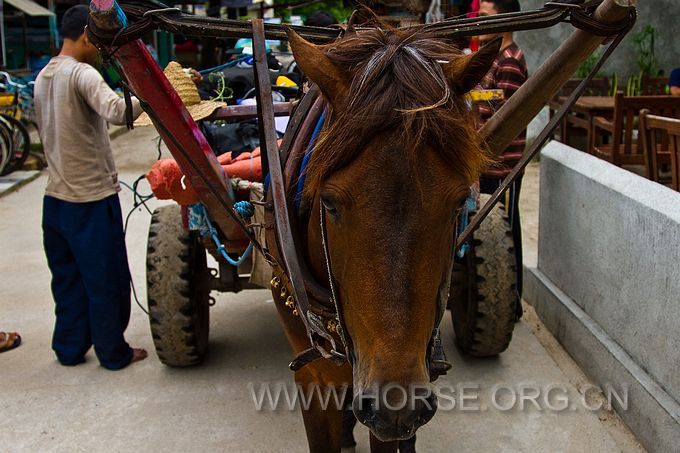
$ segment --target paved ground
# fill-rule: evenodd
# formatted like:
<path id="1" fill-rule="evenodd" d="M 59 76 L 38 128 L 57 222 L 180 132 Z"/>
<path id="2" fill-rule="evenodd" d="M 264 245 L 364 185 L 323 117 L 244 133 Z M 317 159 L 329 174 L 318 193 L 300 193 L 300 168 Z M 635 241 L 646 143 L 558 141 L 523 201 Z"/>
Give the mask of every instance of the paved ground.
<path id="1" fill-rule="evenodd" d="M 162 366 L 155 357 L 145 314 L 135 305 L 127 336 L 132 345 L 148 348 L 150 358 L 116 373 L 99 367 L 91 351 L 87 363 L 74 368 L 59 367 L 49 347 L 54 308 L 49 289 L 49 274 L 42 250 L 40 224 L 42 193 L 46 180 L 44 175 L 0 199 L 0 239 L 0 329 L 19 329 L 25 342 L 16 350 L 0 354 L 0 451 L 169 451 L 298 452 L 307 451 L 300 413 L 283 409 L 256 411 L 248 385 L 291 383 L 292 374 L 286 368 L 291 356 L 277 322 L 274 308 L 266 291 L 219 295 L 211 314 L 211 352 L 205 364 L 192 369 L 172 369 Z M 510 349 L 496 359 L 476 360 L 461 357 L 454 346 L 450 318 L 444 318 L 443 327 L 447 355 L 455 366 L 450 376 L 441 379 L 441 384 L 479 394 L 479 400 L 466 402 L 466 410 L 441 411 L 419 433 L 419 452 L 564 451 L 634 452 L 643 450 L 615 415 L 605 410 L 592 411 L 583 407 L 582 394 L 587 392 L 589 382 L 529 311 L 518 325 Z M 141 129 L 122 135 L 114 141 L 122 181 L 130 182 L 146 170 L 156 155 L 152 131 Z M 133 277 L 144 304 L 144 265 L 148 214 L 139 211 L 131 217 L 127 240 Z M 523 199 L 527 260 L 535 260 L 536 220 L 536 195 Z M 528 401 L 524 411 L 509 396 L 519 396 L 521 386 L 543 392 L 537 409 Z M 525 194 L 537 193 L 537 166 L 531 167 L 525 178 Z M 558 411 L 559 397 L 546 403 L 543 397 L 550 385 L 558 390 L 550 395 L 569 398 L 569 409 Z M 360 442 L 356 452 L 367 452 L 366 430 L 360 427 L 355 432 Z M 124 191 L 122 197 L 125 212 L 131 205 L 131 193 Z M 491 390 L 497 384 L 508 386 L 504 393 Z M 491 395 L 500 396 L 500 408 L 494 407 Z M 591 394 L 590 405 L 601 401 Z"/>
<path id="2" fill-rule="evenodd" d="M 1 197 L 17 189 L 23 185 L 26 184 L 39 176 L 39 171 L 35 170 L 29 170 L 25 171 L 16 171 L 4 176 L 0 176 L 0 197 Z"/>

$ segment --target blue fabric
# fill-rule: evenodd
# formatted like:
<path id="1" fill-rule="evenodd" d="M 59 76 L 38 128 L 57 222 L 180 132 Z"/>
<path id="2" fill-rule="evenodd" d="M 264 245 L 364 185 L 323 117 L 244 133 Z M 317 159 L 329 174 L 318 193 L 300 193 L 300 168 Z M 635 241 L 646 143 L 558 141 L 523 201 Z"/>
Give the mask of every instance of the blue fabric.
<path id="1" fill-rule="evenodd" d="M 311 157 L 316 141 L 325 121 L 326 115 L 325 109 L 321 114 L 310 138 L 309 144 L 300 166 L 299 173 L 299 177 L 296 189 L 295 204 L 296 210 L 299 211 L 302 197 L 302 192 L 303 194 L 306 178 L 305 170 Z"/>
<path id="2" fill-rule="evenodd" d="M 680 68 L 676 68 L 671 71 L 669 82 L 669 86 L 671 86 L 680 87 Z"/>
<path id="3" fill-rule="evenodd" d="M 84 356 L 92 345 L 102 366 L 108 369 L 120 369 L 129 364 L 134 353 L 124 338 L 124 332 L 128 324 L 130 315 L 130 278 L 123 230 L 122 215 L 118 195 L 113 195 L 99 201 L 86 203 L 71 203 L 45 195 L 43 206 L 43 222 L 44 246 L 49 267 L 52 273 L 51 287 L 55 303 L 56 320 L 52 343 L 52 347 L 61 363 L 65 365 L 75 365 L 84 361 Z"/>
<path id="4" fill-rule="evenodd" d="M 464 203 L 458 219 L 456 237 L 460 237 L 469 224 L 470 216 L 477 208 L 477 201 L 479 194 L 475 188 L 475 186 L 470 188 L 470 192 Z M 458 258 L 463 258 L 471 246 L 468 241 L 460 246 L 457 252 Z"/>

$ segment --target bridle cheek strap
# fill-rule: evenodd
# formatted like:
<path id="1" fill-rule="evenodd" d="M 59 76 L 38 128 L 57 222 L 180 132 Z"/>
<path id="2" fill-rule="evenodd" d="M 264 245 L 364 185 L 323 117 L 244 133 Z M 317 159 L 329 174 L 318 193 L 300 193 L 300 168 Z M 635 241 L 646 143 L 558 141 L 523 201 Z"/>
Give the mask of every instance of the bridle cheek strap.
<path id="1" fill-rule="evenodd" d="M 336 331 L 344 347 L 344 353 L 338 350 L 336 343 L 330 332 L 328 332 L 320 317 L 309 311 L 308 316 L 310 326 L 314 332 L 309 334 L 312 341 L 312 347 L 298 354 L 293 361 L 289 364 L 289 368 L 294 371 L 298 370 L 311 362 L 323 357 L 331 360 L 338 365 L 342 365 L 348 361 L 353 365 L 353 357 L 351 345 L 351 340 L 348 336 L 343 317 L 337 299 L 333 277 L 328 246 L 325 215 L 325 210 L 323 203 L 319 203 L 320 207 L 320 224 L 322 244 L 326 266 L 329 286 L 331 294 L 331 299 L 336 315 Z M 318 336 L 326 340 L 331 346 L 331 350 L 327 351 L 323 346 L 314 340 L 314 336 Z"/>
<path id="2" fill-rule="evenodd" d="M 353 365 L 353 352 L 351 339 L 347 331 L 346 326 L 341 308 L 339 304 L 334 282 L 331 264 L 326 225 L 326 212 L 323 203 L 319 202 L 320 208 L 320 225 L 322 244 L 328 277 L 328 282 L 331 293 L 331 297 L 337 318 L 337 332 L 343 344 L 345 352 L 345 356 Z"/>
<path id="3" fill-rule="evenodd" d="M 430 376 L 430 381 L 434 382 L 439 376 L 444 375 L 452 368 L 452 364 L 447 361 L 442 342 L 439 326 L 446 310 L 449 298 L 450 286 L 455 259 L 452 253 L 447 271 L 440 285 L 438 293 L 437 308 L 435 319 L 435 327 L 433 330 L 428 349 L 427 363 Z M 458 219 L 454 225 L 454 237 L 456 236 L 458 228 Z"/>

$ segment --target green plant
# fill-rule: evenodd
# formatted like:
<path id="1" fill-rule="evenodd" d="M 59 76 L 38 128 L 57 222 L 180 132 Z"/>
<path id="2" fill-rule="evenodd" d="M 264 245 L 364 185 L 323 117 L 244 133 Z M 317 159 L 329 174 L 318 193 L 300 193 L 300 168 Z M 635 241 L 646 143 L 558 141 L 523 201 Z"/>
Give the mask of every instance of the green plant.
<path id="1" fill-rule="evenodd" d="M 609 96 L 615 96 L 617 91 L 618 91 L 618 75 L 615 71 L 610 78 Z"/>
<path id="2" fill-rule="evenodd" d="M 306 19 L 311 14 L 316 11 L 321 10 L 331 13 L 338 21 L 338 23 L 345 23 L 351 15 L 353 8 L 349 8 L 345 7 L 342 0 L 328 0 L 293 9 L 287 8 L 276 9 L 276 15 L 283 18 L 284 20 L 288 20 L 291 14 L 299 15 Z M 296 0 L 274 0 L 274 5 L 284 5 L 292 3 L 296 3 Z"/>
<path id="3" fill-rule="evenodd" d="M 652 25 L 647 25 L 641 30 L 633 35 L 633 43 L 638 55 L 637 62 L 642 75 L 643 74 L 653 76 L 659 76 L 662 72 L 659 67 L 655 54 L 655 43 L 658 32 Z"/>
<path id="4" fill-rule="evenodd" d="M 594 67 L 599 59 L 601 54 L 599 50 L 594 51 L 579 67 L 575 73 L 575 77 L 583 79 L 587 77 Z"/>
<path id="5" fill-rule="evenodd" d="M 214 91 L 216 96 L 211 97 L 210 100 L 215 101 L 221 101 L 225 102 L 233 98 L 233 90 L 227 86 L 224 73 L 220 72 L 209 73 L 208 79 L 212 82 L 217 81 L 217 87 Z"/>
<path id="6" fill-rule="evenodd" d="M 635 75 L 628 78 L 626 88 L 626 93 L 625 91 L 626 96 L 637 96 L 642 95 L 642 80 L 644 75 L 641 71 L 638 75 Z"/>

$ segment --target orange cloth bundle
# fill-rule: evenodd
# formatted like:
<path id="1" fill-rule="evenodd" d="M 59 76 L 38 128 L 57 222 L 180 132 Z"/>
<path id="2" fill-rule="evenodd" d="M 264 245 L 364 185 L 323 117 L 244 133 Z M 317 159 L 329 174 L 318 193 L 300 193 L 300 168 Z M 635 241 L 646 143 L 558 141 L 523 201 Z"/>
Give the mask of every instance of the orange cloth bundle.
<path id="1" fill-rule="evenodd" d="M 191 205 L 199 202 L 198 195 L 182 172 L 174 159 L 161 159 L 156 162 L 145 176 L 148 181 L 155 196 L 159 199 L 172 199 L 181 205 Z M 232 152 L 220 155 L 217 159 L 227 175 L 231 178 L 238 178 L 255 182 L 262 182 L 262 166 L 259 146 L 251 153 L 242 153 L 232 160 Z"/>
<path id="2" fill-rule="evenodd" d="M 174 199 L 179 205 L 189 205 L 198 202 L 198 196 L 185 178 L 183 189 L 182 182 L 183 174 L 174 159 L 161 159 L 154 163 L 152 167 L 146 175 L 146 177 L 156 198 L 163 200 L 170 199 Z"/>

